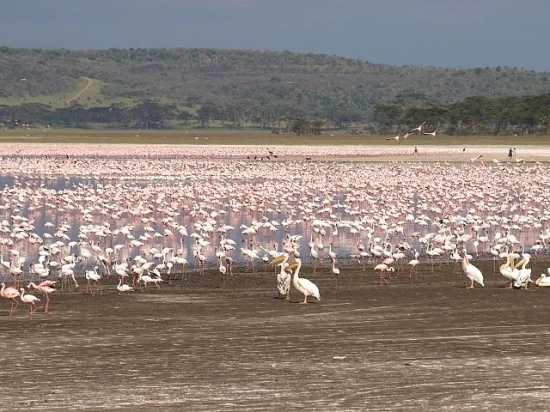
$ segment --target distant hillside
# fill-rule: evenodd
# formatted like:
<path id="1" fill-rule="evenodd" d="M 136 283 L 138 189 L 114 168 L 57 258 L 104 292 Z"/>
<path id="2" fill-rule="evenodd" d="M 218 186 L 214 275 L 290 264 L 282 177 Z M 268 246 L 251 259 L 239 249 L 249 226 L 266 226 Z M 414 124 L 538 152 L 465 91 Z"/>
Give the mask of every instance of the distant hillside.
<path id="1" fill-rule="evenodd" d="M 146 98 L 196 109 L 206 102 L 218 105 L 239 104 L 252 107 L 269 105 L 309 115 L 329 110 L 343 110 L 372 114 L 374 105 L 393 102 L 399 95 L 425 95 L 424 100 L 438 104 L 453 103 L 474 95 L 492 97 L 550 93 L 548 74 L 507 67 L 464 69 L 451 69 L 428 67 L 396 67 L 326 55 L 265 51 L 202 49 L 114 49 L 81 51 L 0 47 L 0 104 L 10 105 L 33 102 L 38 102 L 55 107 L 68 106 L 66 102 L 86 86 L 88 77 L 94 81 L 93 86 L 80 95 L 78 101 L 85 107 L 103 106 L 118 102 L 132 106 Z"/>

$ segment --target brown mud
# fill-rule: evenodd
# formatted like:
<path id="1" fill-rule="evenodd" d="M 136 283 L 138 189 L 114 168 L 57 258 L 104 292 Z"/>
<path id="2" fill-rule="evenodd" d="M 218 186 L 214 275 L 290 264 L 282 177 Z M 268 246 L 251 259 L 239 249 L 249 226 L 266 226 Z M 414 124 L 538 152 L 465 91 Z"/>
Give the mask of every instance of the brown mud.
<path id="1" fill-rule="evenodd" d="M 493 270 L 493 261 L 473 262 L 485 275 L 485 288 L 466 289 L 469 282 L 456 264 L 435 265 L 421 264 L 417 279 L 408 279 L 407 269 L 381 287 L 370 264 L 364 273 L 361 265 L 341 266 L 339 291 L 327 261 L 313 274 L 312 266 L 303 267 L 302 275 L 319 285 L 322 301 L 301 305 L 302 296 L 292 288 L 289 302 L 278 298 L 272 268 L 258 267 L 259 273 L 243 273 L 243 268 L 234 270 L 236 277 L 221 289 L 221 275 L 213 269 L 201 276 L 189 271 L 189 281 L 164 282 L 159 290 L 118 295 L 114 279 L 104 279 L 94 297 L 80 292 L 53 292 L 48 314 L 39 309 L 30 323 L 27 318 L 28 307 L 22 302 L 12 318 L 8 317 L 9 302 L 0 300 L 0 331 L 2 399 L 0 410 L 49 411 L 87 410 L 153 411 L 232 411 L 301 410 L 323 411 L 518 410 L 547 410 L 550 403 L 550 320 L 548 313 L 550 288 L 507 289 L 504 277 Z M 538 259 L 531 262 L 534 281 L 548 266 L 550 261 Z"/>

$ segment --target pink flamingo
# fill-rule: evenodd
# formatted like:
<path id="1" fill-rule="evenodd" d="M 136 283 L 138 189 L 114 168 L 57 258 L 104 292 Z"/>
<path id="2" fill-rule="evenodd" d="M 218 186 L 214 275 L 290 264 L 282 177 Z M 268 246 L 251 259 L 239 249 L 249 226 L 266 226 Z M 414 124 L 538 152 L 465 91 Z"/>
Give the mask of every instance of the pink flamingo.
<path id="1" fill-rule="evenodd" d="M 419 252 L 415 251 L 414 258 L 411 260 L 409 262 L 410 267 L 409 278 L 412 278 L 413 272 L 416 276 L 417 272 L 417 265 L 420 263 L 419 258 Z"/>
<path id="2" fill-rule="evenodd" d="M 29 322 L 30 320 L 31 322 L 33 313 L 37 310 L 36 303 L 36 302 L 40 302 L 40 299 L 39 299 L 35 296 L 31 294 L 25 294 L 25 289 L 21 287 L 20 292 L 21 290 L 20 298 L 22 302 L 29 304 Z"/>
<path id="3" fill-rule="evenodd" d="M 44 312 L 48 312 L 49 303 L 50 299 L 49 298 L 49 294 L 55 292 L 56 290 L 53 286 L 55 285 L 55 281 L 52 281 L 46 280 L 37 285 L 33 282 L 29 283 L 27 287 L 28 289 L 33 288 L 44 294 L 46 297 L 46 302 Z"/>
<path id="4" fill-rule="evenodd" d="M 384 274 L 386 272 L 395 271 L 395 269 L 394 267 L 390 267 L 387 265 L 383 263 L 381 263 L 374 267 L 375 272 L 376 270 L 380 271 L 379 277 L 380 279 L 380 284 L 382 285 L 384 281 L 387 285 L 388 283 L 389 282 L 385 279 Z"/>
<path id="5" fill-rule="evenodd" d="M 1 296 L 12 301 L 12 305 L 11 307 L 9 316 L 12 316 L 15 311 L 16 308 L 19 304 L 19 302 L 15 299 L 20 296 L 20 292 L 15 288 L 14 287 L 10 287 L 6 288 L 5 282 L 0 284 L 1 285 L 0 296 Z"/>

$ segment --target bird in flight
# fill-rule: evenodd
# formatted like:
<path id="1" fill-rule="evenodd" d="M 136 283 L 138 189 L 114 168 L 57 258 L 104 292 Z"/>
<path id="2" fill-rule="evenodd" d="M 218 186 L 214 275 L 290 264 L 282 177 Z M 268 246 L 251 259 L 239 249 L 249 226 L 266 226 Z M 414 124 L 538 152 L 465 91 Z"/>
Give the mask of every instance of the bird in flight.
<path id="1" fill-rule="evenodd" d="M 433 132 L 424 132 L 423 135 L 428 135 L 434 137 L 436 136 L 438 130 L 439 130 L 441 124 L 441 122 Z"/>
<path id="2" fill-rule="evenodd" d="M 481 155 L 477 155 L 479 156 L 472 157 L 470 160 L 473 162 L 474 162 L 483 156 Z"/>
<path id="3" fill-rule="evenodd" d="M 424 121 L 422 124 L 417 127 L 410 130 L 409 133 L 412 134 L 418 133 L 420 134 L 422 130 L 422 127 L 430 121 Z"/>
<path id="4" fill-rule="evenodd" d="M 405 135 L 404 134 L 399 142 L 398 140 L 398 144 L 402 143 L 401 142 L 409 137 L 414 135 L 414 133 L 407 132 Z"/>

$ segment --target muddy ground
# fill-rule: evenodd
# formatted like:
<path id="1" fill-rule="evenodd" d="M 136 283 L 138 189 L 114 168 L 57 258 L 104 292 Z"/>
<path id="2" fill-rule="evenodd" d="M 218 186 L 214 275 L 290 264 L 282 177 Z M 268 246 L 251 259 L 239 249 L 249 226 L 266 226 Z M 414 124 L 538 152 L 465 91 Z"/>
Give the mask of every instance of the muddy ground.
<path id="1" fill-rule="evenodd" d="M 276 299 L 275 276 L 271 271 L 253 274 L 235 270 L 237 277 L 221 290 L 221 277 L 214 269 L 203 277 L 191 273 L 190 280 L 163 284 L 161 290 L 118 295 L 113 280 L 104 280 L 96 296 L 58 291 L 52 295 L 50 314 L 37 311 L 31 323 L 26 318 L 27 307 L 21 304 L 12 318 L 8 317 L 9 302 L 0 300 L 0 331 L 2 399 L 0 410 L 114 410 L 127 411 L 310 410 L 314 411 L 527 410 L 547 410 L 550 403 L 550 288 L 506 289 L 503 276 L 493 272 L 493 262 L 474 262 L 485 273 L 485 288 L 466 289 L 467 278 L 450 263 L 432 271 L 430 265 L 423 265 L 416 280 L 402 273 L 388 285 L 380 286 L 372 269 L 363 272 L 361 265 L 341 266 L 340 288 L 337 292 L 328 261 L 313 274 L 311 267 L 304 267 L 301 274 L 319 284 L 322 301 L 306 305 L 298 304 L 302 297 L 292 288 L 290 301 Z M 534 280 L 549 266 L 550 260 L 532 262 Z"/>

